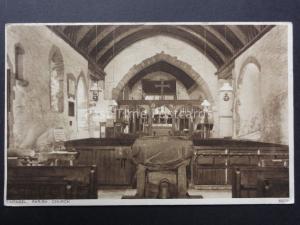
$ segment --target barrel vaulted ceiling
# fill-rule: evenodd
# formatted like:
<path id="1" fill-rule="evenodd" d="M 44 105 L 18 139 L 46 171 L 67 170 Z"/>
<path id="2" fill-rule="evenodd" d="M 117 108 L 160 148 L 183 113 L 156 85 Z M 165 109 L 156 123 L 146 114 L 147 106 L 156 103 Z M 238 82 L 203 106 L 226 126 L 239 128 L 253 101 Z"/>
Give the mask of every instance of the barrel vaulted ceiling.
<path id="1" fill-rule="evenodd" d="M 264 25 L 66 25 L 60 26 L 49 26 L 49 28 L 56 32 L 60 36 L 96 65 L 103 69 L 114 57 L 124 49 L 129 46 L 140 40 L 157 35 L 164 35 L 179 39 L 189 44 L 197 49 L 201 52 L 219 69 L 232 59 L 232 57 L 260 36 L 270 30 L 272 26 Z"/>

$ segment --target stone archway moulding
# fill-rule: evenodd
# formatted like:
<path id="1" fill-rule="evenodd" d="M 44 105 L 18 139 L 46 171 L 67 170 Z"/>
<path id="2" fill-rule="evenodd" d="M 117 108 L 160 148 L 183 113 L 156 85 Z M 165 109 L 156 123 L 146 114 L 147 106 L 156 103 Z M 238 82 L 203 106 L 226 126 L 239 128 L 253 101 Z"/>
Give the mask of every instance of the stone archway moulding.
<path id="1" fill-rule="evenodd" d="M 200 74 L 195 71 L 192 67 L 192 66 L 182 61 L 177 59 L 178 58 L 167 54 L 163 52 L 156 54 L 153 56 L 144 60 L 140 63 L 138 65 L 134 65 L 123 77 L 116 87 L 113 89 L 112 94 L 112 98 L 116 100 L 117 100 L 119 95 L 123 89 L 130 80 L 132 78 L 138 73 L 144 69 L 158 62 L 163 61 L 164 61 L 175 66 L 183 71 L 191 77 L 203 91 L 208 101 L 210 101 L 213 105 L 214 101 L 214 100 L 207 84 L 200 75 Z"/>
<path id="2" fill-rule="evenodd" d="M 80 80 L 82 79 L 82 81 L 84 85 L 86 95 L 88 96 L 88 85 L 86 79 L 86 77 L 83 71 L 82 70 L 77 78 L 76 85 L 76 94 L 77 96 L 78 85 Z"/>
<path id="3" fill-rule="evenodd" d="M 64 61 L 63 56 L 60 49 L 57 46 L 53 45 L 49 53 L 48 61 L 50 78 L 49 81 L 49 88 L 50 94 L 49 92 L 50 100 L 50 106 L 51 110 L 53 110 L 52 101 L 54 97 L 52 95 L 51 83 L 53 79 L 57 80 L 59 83 L 59 90 L 58 97 L 59 95 L 58 105 L 58 109 L 53 108 L 55 109 L 54 110 L 61 113 L 64 112 L 64 65 Z M 56 71 L 57 75 L 57 77 L 53 78 L 53 72 Z"/>
<path id="4" fill-rule="evenodd" d="M 60 49 L 57 46 L 53 45 L 49 53 L 49 58 L 48 56 L 49 62 L 50 69 L 49 67 L 50 72 L 53 68 L 51 68 L 51 62 L 52 60 L 55 64 L 55 68 L 56 67 L 61 78 L 62 80 L 64 76 L 64 61 L 63 56 Z"/>
<path id="5" fill-rule="evenodd" d="M 85 74 L 84 74 L 82 70 L 77 78 L 76 87 L 76 92 L 75 96 L 76 100 L 76 111 L 77 131 L 80 138 L 86 137 L 85 131 L 88 131 L 89 127 L 88 105 L 88 87 Z M 82 83 L 83 87 L 83 89 L 79 89 L 80 87 L 80 83 Z M 78 95 L 83 94 L 80 96 Z"/>
<path id="6" fill-rule="evenodd" d="M 239 108 L 241 107 L 240 92 L 240 88 L 243 82 L 244 77 L 245 75 L 245 71 L 248 65 L 251 64 L 255 65 L 258 71 L 259 71 L 259 76 L 261 72 L 261 66 L 259 62 L 255 57 L 251 56 L 250 56 L 246 58 L 246 59 L 242 64 L 240 68 L 238 76 L 236 80 L 236 90 L 234 104 L 235 120 L 235 136 L 239 136 L 241 123 L 241 120 L 239 112 Z M 260 106 L 259 103 L 258 106 Z"/>
<path id="7" fill-rule="evenodd" d="M 256 65 L 257 69 L 258 67 L 259 72 L 261 72 L 261 66 L 259 62 L 255 57 L 251 56 L 249 56 L 242 64 L 240 68 L 239 75 L 238 73 L 237 86 L 239 86 L 242 82 L 243 78 L 245 69 L 248 64 L 252 64 Z"/>

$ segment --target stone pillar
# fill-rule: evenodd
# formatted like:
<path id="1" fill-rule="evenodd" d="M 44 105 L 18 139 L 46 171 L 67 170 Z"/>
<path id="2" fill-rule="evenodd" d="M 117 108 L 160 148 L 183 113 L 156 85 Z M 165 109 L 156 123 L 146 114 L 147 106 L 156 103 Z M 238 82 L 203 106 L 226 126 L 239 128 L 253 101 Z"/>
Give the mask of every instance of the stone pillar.
<path id="1" fill-rule="evenodd" d="M 225 82 L 221 88 L 220 87 L 219 96 L 219 135 L 221 138 L 226 137 L 232 137 L 233 133 L 233 89 L 229 82 Z"/>

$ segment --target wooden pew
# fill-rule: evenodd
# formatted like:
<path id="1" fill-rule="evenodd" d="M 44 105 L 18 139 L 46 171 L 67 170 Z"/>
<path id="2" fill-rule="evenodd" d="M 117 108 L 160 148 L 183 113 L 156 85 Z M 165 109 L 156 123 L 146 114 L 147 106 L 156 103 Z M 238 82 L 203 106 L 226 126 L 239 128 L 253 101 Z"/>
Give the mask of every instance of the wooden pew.
<path id="1" fill-rule="evenodd" d="M 272 197 L 289 197 L 289 177 L 288 168 L 276 167 L 255 168 L 251 167 L 243 167 L 239 168 L 234 168 L 232 178 L 233 178 L 232 187 L 232 198 L 256 198 L 263 197 L 267 198 Z"/>
<path id="2" fill-rule="evenodd" d="M 7 199 L 90 199 L 97 198 L 96 175 L 96 166 L 18 166 L 13 167 L 8 167 L 7 174 Z"/>
<path id="3" fill-rule="evenodd" d="M 79 157 L 75 160 L 74 165 L 88 165 L 92 164 L 97 166 L 97 176 L 96 178 L 98 186 L 114 187 L 115 186 L 131 186 L 133 182 L 133 177 L 136 170 L 135 165 L 132 164 L 130 159 L 131 155 L 131 149 L 135 139 L 134 137 L 122 137 L 118 138 L 92 138 L 68 141 L 65 144 L 66 148 L 75 148 L 78 153 L 79 151 Z"/>
<path id="4" fill-rule="evenodd" d="M 191 166 L 192 175 L 191 176 L 193 185 L 232 185 L 232 170 L 236 167 L 251 167 L 256 168 L 265 167 L 276 162 L 279 166 L 284 167 L 284 166 L 288 167 L 288 161 L 289 155 L 288 150 L 288 146 L 284 145 L 250 141 L 244 141 L 228 139 L 200 139 L 202 140 L 195 139 L 193 140 L 195 153 Z"/>

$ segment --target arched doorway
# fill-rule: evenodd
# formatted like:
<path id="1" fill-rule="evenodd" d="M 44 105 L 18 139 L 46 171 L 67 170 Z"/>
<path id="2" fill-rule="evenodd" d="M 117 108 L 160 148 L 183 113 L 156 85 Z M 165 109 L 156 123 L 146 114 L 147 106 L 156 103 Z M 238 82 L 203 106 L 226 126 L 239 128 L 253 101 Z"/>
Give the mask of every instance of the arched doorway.
<path id="1" fill-rule="evenodd" d="M 87 86 L 85 78 L 83 74 L 84 73 L 81 73 L 77 80 L 76 97 L 76 109 L 77 129 L 77 138 L 84 138 L 89 137 L 88 126 L 88 99 Z"/>

